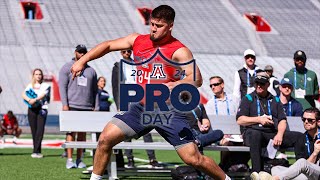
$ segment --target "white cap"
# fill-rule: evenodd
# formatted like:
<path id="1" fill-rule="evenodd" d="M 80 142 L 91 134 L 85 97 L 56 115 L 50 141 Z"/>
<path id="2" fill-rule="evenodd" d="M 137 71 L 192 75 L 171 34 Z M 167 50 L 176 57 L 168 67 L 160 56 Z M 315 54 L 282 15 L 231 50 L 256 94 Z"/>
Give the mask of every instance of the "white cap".
<path id="1" fill-rule="evenodd" d="M 244 57 L 248 55 L 252 55 L 255 56 L 255 52 L 251 49 L 248 49 L 244 51 Z"/>

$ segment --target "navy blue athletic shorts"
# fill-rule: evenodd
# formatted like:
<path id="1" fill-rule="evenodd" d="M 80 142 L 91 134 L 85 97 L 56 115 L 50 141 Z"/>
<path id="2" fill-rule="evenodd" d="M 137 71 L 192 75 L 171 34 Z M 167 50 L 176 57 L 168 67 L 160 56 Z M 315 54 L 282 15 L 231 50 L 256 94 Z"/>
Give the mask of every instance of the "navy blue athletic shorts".
<path id="1" fill-rule="evenodd" d="M 132 129 L 135 133 L 135 135 L 130 134 L 130 137 L 126 131 L 127 127 L 118 127 L 123 130 L 127 138 L 138 138 L 146 134 L 154 129 L 168 142 L 176 148 L 176 149 L 182 145 L 192 142 L 194 142 L 194 138 L 190 127 L 186 119 L 186 114 L 182 112 L 175 110 L 172 106 L 169 106 L 169 111 L 161 111 L 158 109 L 152 112 L 148 112 L 144 110 L 144 106 L 138 103 L 131 104 L 129 110 L 125 112 L 120 112 L 113 117 L 122 121 Z M 119 123 L 113 123 L 115 124 L 119 126 Z"/>

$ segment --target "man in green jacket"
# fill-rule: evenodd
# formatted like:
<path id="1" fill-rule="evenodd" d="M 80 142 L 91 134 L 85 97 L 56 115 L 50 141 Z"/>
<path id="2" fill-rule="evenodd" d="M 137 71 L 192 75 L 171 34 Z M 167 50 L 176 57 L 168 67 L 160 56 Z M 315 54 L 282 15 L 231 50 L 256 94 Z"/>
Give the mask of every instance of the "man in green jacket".
<path id="1" fill-rule="evenodd" d="M 303 50 L 299 50 L 294 53 L 294 57 L 293 57 L 295 65 L 295 68 L 293 68 L 288 72 L 284 75 L 284 78 L 289 78 L 292 83 L 293 81 L 293 85 L 294 89 L 292 92 L 292 96 L 298 100 L 302 105 L 304 110 L 311 107 L 315 107 L 315 103 L 314 100 L 317 95 L 318 95 L 319 87 L 316 73 L 314 71 L 310 70 L 305 67 L 307 58 L 305 52 L 301 51 Z"/>

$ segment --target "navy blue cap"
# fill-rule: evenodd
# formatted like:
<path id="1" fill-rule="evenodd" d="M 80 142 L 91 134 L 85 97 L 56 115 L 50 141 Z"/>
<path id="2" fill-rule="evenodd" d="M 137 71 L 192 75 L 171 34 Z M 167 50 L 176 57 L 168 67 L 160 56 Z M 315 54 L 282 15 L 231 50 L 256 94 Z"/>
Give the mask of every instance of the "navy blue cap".
<path id="1" fill-rule="evenodd" d="M 83 54 L 87 53 L 87 49 L 85 45 L 81 44 L 79 44 L 78 46 L 77 44 L 75 51 L 81 53 L 85 53 Z"/>
<path id="2" fill-rule="evenodd" d="M 293 86 L 293 85 L 290 80 L 289 78 L 283 78 L 280 83 L 280 85 L 285 85 L 286 84 L 292 86 Z"/>

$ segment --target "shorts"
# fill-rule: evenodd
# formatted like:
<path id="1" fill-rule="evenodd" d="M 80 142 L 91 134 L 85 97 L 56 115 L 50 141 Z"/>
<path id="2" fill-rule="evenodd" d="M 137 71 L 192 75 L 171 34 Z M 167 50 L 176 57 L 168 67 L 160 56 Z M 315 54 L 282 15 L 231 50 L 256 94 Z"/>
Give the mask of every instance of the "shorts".
<path id="1" fill-rule="evenodd" d="M 123 112 L 116 114 L 111 122 L 117 126 L 123 131 L 127 138 L 138 138 L 148 133 L 154 128 L 166 141 L 172 145 L 177 149 L 183 145 L 189 143 L 194 142 L 194 137 L 191 129 L 186 119 L 186 114 L 182 112 L 177 111 L 171 106 L 169 106 L 169 111 L 160 111 L 159 109 L 155 109 L 155 111 L 151 112 L 144 111 L 144 106 L 139 103 L 134 103 L 136 104 L 131 104 L 129 110 L 123 113 Z M 119 122 L 120 119 L 123 122 Z"/>

